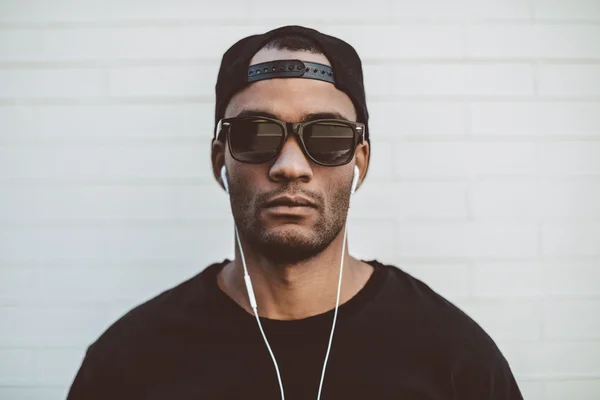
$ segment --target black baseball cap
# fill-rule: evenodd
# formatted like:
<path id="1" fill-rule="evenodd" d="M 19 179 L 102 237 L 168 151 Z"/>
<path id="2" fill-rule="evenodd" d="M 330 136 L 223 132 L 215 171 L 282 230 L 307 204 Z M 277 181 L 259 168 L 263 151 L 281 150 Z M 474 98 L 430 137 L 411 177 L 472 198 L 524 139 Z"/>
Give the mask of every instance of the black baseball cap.
<path id="1" fill-rule="evenodd" d="M 354 48 L 346 42 L 336 37 L 324 34 L 316 30 L 300 26 L 285 26 L 260 34 L 249 36 L 240 40 L 229 48 L 223 56 L 220 67 L 216 86 L 215 131 L 219 121 L 224 117 L 225 110 L 232 96 L 251 83 L 249 67 L 252 57 L 269 42 L 278 37 L 294 35 L 303 36 L 315 42 L 330 62 L 332 71 L 335 75 L 334 85 L 349 96 L 353 103 L 357 114 L 357 121 L 365 124 L 365 138 L 369 143 L 368 117 L 361 60 Z"/>

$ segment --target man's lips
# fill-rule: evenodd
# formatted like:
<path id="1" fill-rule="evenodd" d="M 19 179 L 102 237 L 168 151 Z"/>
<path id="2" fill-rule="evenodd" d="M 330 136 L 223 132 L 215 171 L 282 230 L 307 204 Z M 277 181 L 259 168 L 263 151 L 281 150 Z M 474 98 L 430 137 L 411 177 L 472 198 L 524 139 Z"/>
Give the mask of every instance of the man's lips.
<path id="1" fill-rule="evenodd" d="M 302 196 L 279 196 L 267 202 L 264 206 L 265 208 L 284 207 L 302 207 L 317 208 L 316 204 L 307 198 Z"/>

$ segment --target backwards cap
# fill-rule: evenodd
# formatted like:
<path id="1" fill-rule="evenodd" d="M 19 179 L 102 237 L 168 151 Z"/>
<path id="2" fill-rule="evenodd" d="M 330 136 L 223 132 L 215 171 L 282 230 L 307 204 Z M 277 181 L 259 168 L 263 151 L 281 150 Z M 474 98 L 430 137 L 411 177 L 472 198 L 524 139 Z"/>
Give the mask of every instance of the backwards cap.
<path id="1" fill-rule="evenodd" d="M 321 33 L 316 30 L 299 26 L 284 26 L 262 34 L 249 36 L 240 40 L 228 49 L 222 59 L 216 86 L 215 129 L 219 120 L 224 117 L 225 110 L 232 96 L 249 84 L 249 68 L 252 57 L 269 42 L 278 37 L 289 36 L 303 36 L 315 42 L 331 63 L 331 68 L 335 78 L 331 80 L 336 87 L 347 94 L 353 102 L 357 115 L 357 120 L 365 125 L 365 138 L 369 141 L 368 117 L 362 71 L 361 60 L 353 47 L 341 39 Z"/>

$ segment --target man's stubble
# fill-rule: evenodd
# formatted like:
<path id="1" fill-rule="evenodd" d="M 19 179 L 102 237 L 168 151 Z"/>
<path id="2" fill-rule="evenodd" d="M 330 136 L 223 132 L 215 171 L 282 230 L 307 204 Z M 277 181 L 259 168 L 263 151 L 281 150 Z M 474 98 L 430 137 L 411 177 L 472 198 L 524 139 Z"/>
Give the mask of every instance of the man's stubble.
<path id="1" fill-rule="evenodd" d="M 230 198 L 233 216 L 240 235 L 260 254 L 275 265 L 290 265 L 313 258 L 326 249 L 342 230 L 346 221 L 349 204 L 351 182 L 333 187 L 328 191 L 329 204 L 325 204 L 323 196 L 308 192 L 293 183 L 285 185 L 274 191 L 256 195 L 246 183 L 231 181 L 230 186 Z M 261 206 L 270 199 L 283 194 L 291 195 L 302 194 L 316 203 L 319 215 L 309 234 L 302 234 L 296 230 L 279 232 L 267 228 L 261 219 L 259 214 L 265 209 Z"/>

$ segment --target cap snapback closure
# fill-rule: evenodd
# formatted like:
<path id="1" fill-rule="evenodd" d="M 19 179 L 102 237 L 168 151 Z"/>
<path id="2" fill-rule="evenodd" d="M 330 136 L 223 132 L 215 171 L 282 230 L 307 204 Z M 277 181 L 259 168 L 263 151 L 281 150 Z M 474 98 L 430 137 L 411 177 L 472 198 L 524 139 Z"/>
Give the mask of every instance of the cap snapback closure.
<path id="1" fill-rule="evenodd" d="M 275 61 L 255 64 L 248 67 L 247 78 L 247 82 L 253 82 L 266 79 L 279 78 L 290 78 L 294 77 L 321 80 L 335 84 L 333 69 L 327 65 L 319 63 L 296 60 L 277 60 Z"/>

